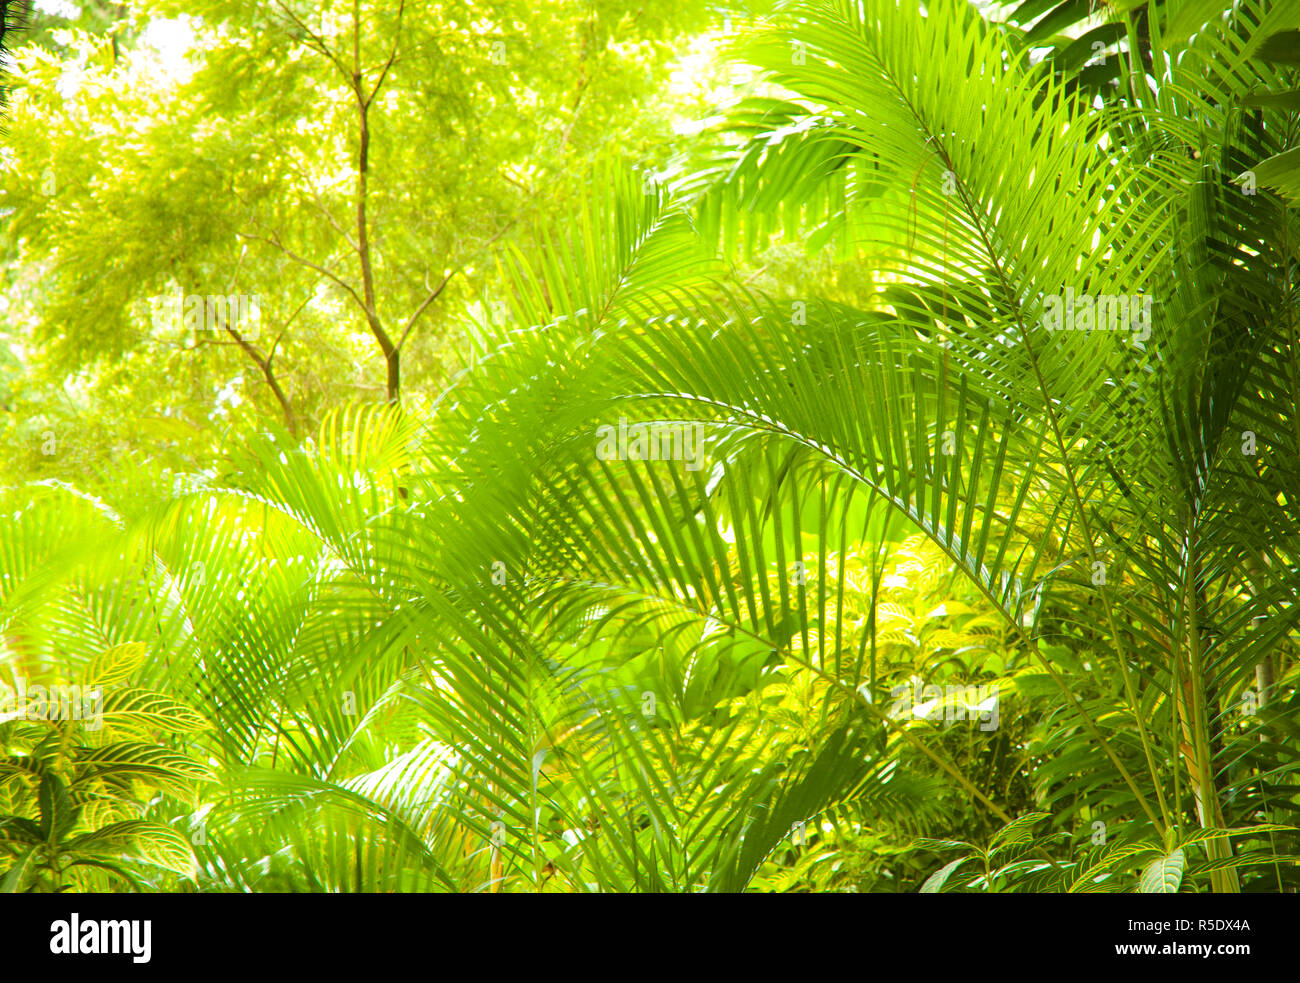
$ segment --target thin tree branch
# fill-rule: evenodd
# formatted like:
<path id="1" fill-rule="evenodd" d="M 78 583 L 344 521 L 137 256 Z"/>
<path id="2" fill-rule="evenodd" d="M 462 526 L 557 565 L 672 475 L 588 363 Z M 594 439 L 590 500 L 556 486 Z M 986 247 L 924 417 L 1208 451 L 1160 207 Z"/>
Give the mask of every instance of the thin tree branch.
<path id="1" fill-rule="evenodd" d="M 438 285 L 432 289 L 408 320 L 395 349 L 400 351 L 418 320 L 426 310 L 441 293 L 451 280 L 467 266 L 470 260 L 466 259 L 458 266 L 446 274 Z M 499 240 L 517 223 L 518 219 L 512 219 L 481 245 L 472 258 L 476 257 L 489 248 Z"/>
<path id="2" fill-rule="evenodd" d="M 335 219 L 323 203 L 317 190 L 312 185 L 311 190 L 312 200 L 318 210 L 332 228 L 342 237 L 345 242 L 354 252 L 358 249 L 357 245 L 345 227 Z"/>
<path id="3" fill-rule="evenodd" d="M 350 75 L 341 62 L 329 48 L 323 37 L 311 30 L 287 5 L 283 0 L 276 0 L 276 4 L 296 27 L 306 35 L 309 40 L 309 46 L 323 55 L 336 67 L 345 80 L 350 80 Z"/>
<path id="4" fill-rule="evenodd" d="M 292 260 L 321 274 L 345 290 L 354 300 L 362 311 L 366 313 L 367 309 L 361 297 L 353 287 L 331 271 L 319 265 L 296 254 L 283 245 L 275 234 L 270 238 L 246 232 L 238 232 L 237 235 L 274 246 L 279 249 Z"/>
<path id="5" fill-rule="evenodd" d="M 369 96 L 365 99 L 364 104 L 367 109 L 371 104 L 381 88 L 390 69 L 394 62 L 399 44 L 405 0 L 400 0 L 396 21 L 391 51 Z"/>

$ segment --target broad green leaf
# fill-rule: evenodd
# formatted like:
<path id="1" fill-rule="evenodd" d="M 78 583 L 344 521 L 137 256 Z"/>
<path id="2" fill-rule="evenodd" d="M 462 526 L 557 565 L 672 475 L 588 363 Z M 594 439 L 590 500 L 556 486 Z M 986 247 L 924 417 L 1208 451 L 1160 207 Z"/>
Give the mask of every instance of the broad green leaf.
<path id="1" fill-rule="evenodd" d="M 919 893 L 941 893 L 943 887 L 951 875 L 963 864 L 971 858 L 967 857 L 962 857 L 950 862 L 928 877 L 921 887 Z"/>
<path id="2" fill-rule="evenodd" d="M 36 864 L 38 859 L 38 854 L 42 847 L 34 846 L 25 853 L 18 857 L 13 866 L 8 869 L 0 879 L 0 893 L 14 893 L 18 892 Z"/>
<path id="3" fill-rule="evenodd" d="M 65 846 L 68 851 L 93 854 L 107 852 L 131 852 L 137 854 L 150 863 L 186 876 L 194 876 L 195 862 L 189 840 L 170 827 L 146 820 L 124 820 L 76 838 Z"/>
<path id="4" fill-rule="evenodd" d="M 80 866 L 104 869 L 120 877 L 139 893 L 146 891 L 137 879 L 119 865 L 100 860 L 81 858 L 72 861 L 68 867 L 76 867 Z"/>
<path id="5" fill-rule="evenodd" d="M 185 755 L 162 746 L 130 742 L 121 742 L 85 751 L 77 757 L 78 782 L 109 776 L 168 776 L 195 781 L 210 781 L 214 776 L 210 767 Z"/>
<path id="6" fill-rule="evenodd" d="M 1185 856 L 1181 847 L 1168 854 L 1157 858 L 1144 868 L 1139 880 L 1138 891 L 1142 893 L 1177 893 L 1182 879 L 1185 863 Z"/>
<path id="7" fill-rule="evenodd" d="M 39 843 L 44 839 L 39 826 L 31 820 L 15 816 L 0 816 L 0 841 L 7 840 L 18 842 Z"/>
<path id="8" fill-rule="evenodd" d="M 106 693 L 103 704 L 103 722 L 106 729 L 140 733 L 155 729 L 179 733 L 191 733 L 206 729 L 211 725 L 191 708 L 164 694 L 142 690 L 116 690 Z"/>
<path id="9" fill-rule="evenodd" d="M 999 848 L 1029 841 L 1033 839 L 1033 827 L 1045 819 L 1050 817 L 1050 813 L 1042 812 L 1033 812 L 1017 818 L 996 832 L 990 841 L 989 852 L 991 853 Z"/>
<path id="10" fill-rule="evenodd" d="M 952 849 L 961 849 L 976 850 L 973 844 L 963 841 L 947 839 L 938 839 L 923 837 L 916 837 L 911 842 L 912 848 L 921 850 L 940 851 Z"/>
<path id="11" fill-rule="evenodd" d="M 87 668 L 85 676 L 87 683 L 105 688 L 115 686 L 128 680 L 144 663 L 147 653 L 145 643 L 135 642 L 109 648 L 95 657 Z"/>
<path id="12" fill-rule="evenodd" d="M 114 794 L 112 783 L 119 781 L 140 781 L 187 802 L 194 802 L 196 794 L 193 783 L 213 780 L 215 776 L 209 766 L 165 747 L 138 743 L 117 743 L 82 752 L 77 759 L 77 774 L 69 790 L 76 799 L 93 799 L 102 795 L 101 782 L 107 781 L 110 794 Z"/>
<path id="13" fill-rule="evenodd" d="M 68 794 L 67 788 L 61 779 L 52 774 L 46 774 L 42 779 L 38 792 L 38 799 L 41 833 L 48 840 L 56 840 L 76 823 L 81 811 Z"/>
<path id="14" fill-rule="evenodd" d="M 142 831 L 137 837 L 136 842 L 137 851 L 146 861 L 187 877 L 195 876 L 197 868 L 192 849 L 186 837 L 169 827 L 153 824 L 151 829 Z"/>
<path id="15" fill-rule="evenodd" d="M 33 756 L 12 756 L 5 759 L 0 759 L 0 789 L 12 781 L 37 779 L 43 773 L 40 761 Z"/>
<path id="16" fill-rule="evenodd" d="M 1293 833 L 1298 831 L 1296 827 L 1278 824 L 1263 823 L 1258 825 L 1223 829 L 1208 829 L 1196 831 L 1185 836 L 1179 845 L 1184 847 L 1192 844 L 1205 842 L 1221 838 L 1234 837 L 1264 836 L 1270 833 Z"/>

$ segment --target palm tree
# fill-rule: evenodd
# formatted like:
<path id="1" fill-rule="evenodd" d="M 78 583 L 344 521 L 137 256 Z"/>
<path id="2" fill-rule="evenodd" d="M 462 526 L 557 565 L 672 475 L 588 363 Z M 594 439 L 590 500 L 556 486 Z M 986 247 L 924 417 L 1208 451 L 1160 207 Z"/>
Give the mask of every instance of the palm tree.
<path id="1" fill-rule="evenodd" d="M 0 0 L 0 69 L 5 68 L 9 50 L 12 46 L 13 36 L 22 25 L 27 5 L 25 0 Z M 0 83 L 0 111 L 4 107 L 6 88 Z"/>
<path id="2" fill-rule="evenodd" d="M 1290 15 L 1269 3 L 1237 4 L 1223 29 L 1165 44 L 1155 10 L 1150 32 L 1160 79 L 1122 65 L 1120 98 L 1100 107 L 1016 50 L 1015 36 L 956 3 L 925 13 L 888 2 L 798 4 L 749 54 L 792 97 L 739 111 L 734 128 L 745 139 L 703 177 L 688 180 L 705 233 L 726 243 L 808 217 L 864 253 L 881 286 L 870 311 L 807 300 L 789 308 L 728 293 L 707 297 L 682 287 L 670 211 L 642 221 L 639 248 L 612 265 L 594 250 L 600 229 L 558 263 L 518 278 L 521 323 L 549 326 L 544 340 L 511 338 L 530 404 L 516 432 L 546 435 L 549 450 L 627 405 L 647 416 L 708 425 L 719 443 L 709 480 L 642 481 L 571 455 L 552 454 L 535 489 L 517 492 L 548 577 L 607 597 L 608 610 L 643 597 L 814 671 L 870 715 L 875 682 L 823 626 L 840 623 L 833 555 L 867 531 L 859 506 L 889 508 L 932 538 L 984 594 L 1060 693 L 1046 745 L 1070 750 L 1039 765 L 1043 802 L 1144 831 L 1102 860 L 1065 865 L 1063 885 L 1086 886 L 1120 855 L 1153 854 L 1156 872 L 1184 864 L 1188 844 L 1208 844 L 1201 872 L 1218 891 L 1237 889 L 1236 867 L 1271 860 L 1270 851 L 1232 856 L 1231 836 L 1271 834 L 1260 822 L 1290 798 L 1296 759 L 1277 742 L 1291 708 L 1273 707 L 1246 733 L 1236 706 L 1257 704 L 1256 675 L 1294 631 L 1297 462 L 1294 218 L 1283 200 L 1228 183 L 1249 161 L 1285 153 L 1286 111 L 1243 113 L 1244 101 L 1285 81 L 1258 53 Z M 1053 304 L 1075 297 L 1127 299 L 1135 312 L 1112 330 L 1051 332 Z M 815 571 L 816 590 L 767 589 L 767 573 L 796 559 Z M 1006 822 L 1012 818 L 968 781 L 968 792 Z M 520 447 L 485 443 L 497 460 Z"/>

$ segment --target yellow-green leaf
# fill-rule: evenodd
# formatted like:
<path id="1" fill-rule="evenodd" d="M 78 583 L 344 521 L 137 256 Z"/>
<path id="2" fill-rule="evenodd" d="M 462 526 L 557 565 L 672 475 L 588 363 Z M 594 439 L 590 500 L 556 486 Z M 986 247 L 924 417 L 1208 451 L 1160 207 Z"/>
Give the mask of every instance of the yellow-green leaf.
<path id="1" fill-rule="evenodd" d="M 172 732 L 193 732 L 205 729 L 209 726 L 208 722 L 191 708 L 160 693 L 141 690 L 111 691 L 105 695 L 103 707 L 104 726 L 111 731 L 122 730 L 138 733 L 142 730 L 160 729 Z"/>
<path id="2" fill-rule="evenodd" d="M 117 851 L 133 852 L 149 863 L 192 878 L 196 872 L 196 862 L 190 845 L 184 836 L 168 826 L 144 820 L 124 820 L 77 838 L 67 845 L 67 851 L 92 854 Z"/>
<path id="3" fill-rule="evenodd" d="M 134 642 L 109 648 L 93 658 L 86 671 L 85 676 L 87 683 L 104 687 L 112 686 L 124 683 L 143 665 L 147 655 L 146 645 L 141 642 Z"/>

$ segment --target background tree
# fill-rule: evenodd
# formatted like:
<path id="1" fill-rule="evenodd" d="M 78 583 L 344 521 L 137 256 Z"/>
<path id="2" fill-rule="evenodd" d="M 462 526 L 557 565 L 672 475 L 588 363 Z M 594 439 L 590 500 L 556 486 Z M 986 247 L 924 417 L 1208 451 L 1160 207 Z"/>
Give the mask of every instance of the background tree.
<path id="1" fill-rule="evenodd" d="M 417 390 L 435 388 L 460 358 L 445 345 L 454 316 L 493 276 L 488 245 L 506 240 L 528 251 L 542 228 L 570 207 L 590 168 L 605 158 L 652 166 L 661 156 L 677 106 L 657 91 L 705 15 L 691 7 L 496 7 L 487 19 L 470 4 L 305 4 L 134 4 L 113 35 L 134 42 L 121 50 L 90 29 L 73 27 L 56 49 L 31 45 L 20 63 L 5 193 L 11 333 L 24 369 L 20 398 L 33 401 L 26 418 L 73 441 L 88 430 L 84 419 L 68 419 L 65 379 L 74 372 L 99 403 L 123 406 L 121 419 L 104 421 L 106 432 L 132 442 L 133 420 L 156 432 L 148 450 L 166 457 L 169 443 L 209 458 L 215 448 L 202 431 L 210 420 L 253 420 L 249 408 L 273 406 L 290 429 L 311 425 L 334 403 L 359 396 L 397 398 L 403 360 Z M 260 324 L 203 324 L 199 333 L 159 314 L 149 298 L 176 294 L 198 296 L 255 295 L 260 301 Z M 32 466 L 51 466 L 20 434 Z"/>

